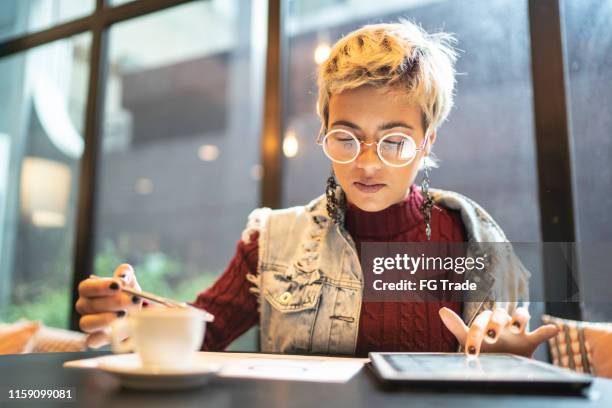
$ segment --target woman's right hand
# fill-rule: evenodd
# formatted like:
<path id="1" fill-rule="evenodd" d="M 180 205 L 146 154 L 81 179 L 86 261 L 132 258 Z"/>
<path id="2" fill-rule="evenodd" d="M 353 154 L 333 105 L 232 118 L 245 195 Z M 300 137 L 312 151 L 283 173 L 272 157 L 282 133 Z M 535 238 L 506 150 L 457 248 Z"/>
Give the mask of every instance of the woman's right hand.
<path id="1" fill-rule="evenodd" d="M 81 316 L 79 324 L 81 330 L 89 334 L 87 338 L 87 347 L 98 348 L 109 343 L 110 339 L 109 331 L 111 322 L 115 319 L 125 317 L 130 313 L 141 308 L 143 299 L 120 291 L 120 287 L 128 287 L 140 291 L 141 289 L 136 279 L 133 268 L 128 264 L 121 264 L 114 272 L 112 278 L 91 277 L 80 282 L 78 289 L 79 297 L 75 306 L 77 311 Z"/>

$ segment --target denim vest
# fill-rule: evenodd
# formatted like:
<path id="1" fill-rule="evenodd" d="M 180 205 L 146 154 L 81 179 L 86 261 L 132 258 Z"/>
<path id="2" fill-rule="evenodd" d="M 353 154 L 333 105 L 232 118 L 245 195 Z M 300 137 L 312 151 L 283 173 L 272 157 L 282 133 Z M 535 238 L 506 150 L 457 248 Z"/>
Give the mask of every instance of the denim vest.
<path id="1" fill-rule="evenodd" d="M 258 265 L 256 274 L 248 274 L 247 279 L 254 285 L 250 290 L 258 296 L 260 319 L 260 343 L 262 352 L 340 354 L 355 354 L 363 289 L 363 274 L 354 241 L 345 229 L 333 223 L 326 211 L 326 199 L 323 194 L 306 205 L 277 210 L 262 208 L 252 211 L 241 238 L 248 243 L 252 231 L 259 230 L 258 247 Z M 468 325 L 481 310 L 503 307 L 511 314 L 521 300 L 527 307 L 529 273 L 514 253 L 502 230 L 486 211 L 470 199 L 454 192 L 429 189 L 436 204 L 459 212 L 468 234 L 467 256 L 485 256 L 485 269 L 480 271 L 474 270 L 467 278 L 479 283 L 480 292 L 476 300 L 463 303 L 463 319 Z M 503 243 L 493 245 L 487 243 Z"/>

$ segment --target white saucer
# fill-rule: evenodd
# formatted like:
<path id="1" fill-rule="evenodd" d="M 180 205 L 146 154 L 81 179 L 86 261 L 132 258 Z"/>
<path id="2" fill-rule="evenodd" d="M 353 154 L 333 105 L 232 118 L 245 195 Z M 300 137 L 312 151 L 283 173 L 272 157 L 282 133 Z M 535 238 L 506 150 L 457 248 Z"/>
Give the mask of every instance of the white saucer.
<path id="1" fill-rule="evenodd" d="M 97 362 L 97 368 L 115 376 L 120 380 L 122 386 L 128 388 L 146 390 L 170 390 L 185 389 L 200 386 L 206 383 L 220 370 L 221 365 L 209 362 L 204 355 L 195 354 L 192 365 L 188 368 L 174 369 L 144 368 L 141 364 L 139 357 L 133 353 L 129 354 L 110 355 L 99 358 Z"/>

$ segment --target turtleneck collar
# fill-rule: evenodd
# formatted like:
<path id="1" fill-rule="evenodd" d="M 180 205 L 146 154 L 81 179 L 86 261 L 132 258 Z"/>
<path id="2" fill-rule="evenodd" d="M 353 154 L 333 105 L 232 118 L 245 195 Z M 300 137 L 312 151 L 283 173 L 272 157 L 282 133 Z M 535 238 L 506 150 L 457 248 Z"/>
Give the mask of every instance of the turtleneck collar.
<path id="1" fill-rule="evenodd" d="M 423 222 L 423 217 L 419 210 L 424 198 L 413 183 L 406 198 L 402 201 L 394 204 L 380 211 L 374 212 L 364 211 L 351 203 L 347 203 L 345 218 L 345 226 L 348 231 L 353 237 L 364 238 L 380 238 L 390 237 L 408 231 Z"/>

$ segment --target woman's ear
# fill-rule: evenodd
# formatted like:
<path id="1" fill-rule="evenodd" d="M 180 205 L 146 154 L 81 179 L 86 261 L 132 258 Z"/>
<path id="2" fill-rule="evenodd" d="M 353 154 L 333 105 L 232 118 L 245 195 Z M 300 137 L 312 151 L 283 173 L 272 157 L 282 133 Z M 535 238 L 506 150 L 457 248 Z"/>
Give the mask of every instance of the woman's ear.
<path id="1" fill-rule="evenodd" d="M 432 131 L 429 136 L 427 143 L 425 147 L 425 155 L 428 156 L 429 156 L 432 148 L 435 142 L 437 134 L 436 131 Z"/>

